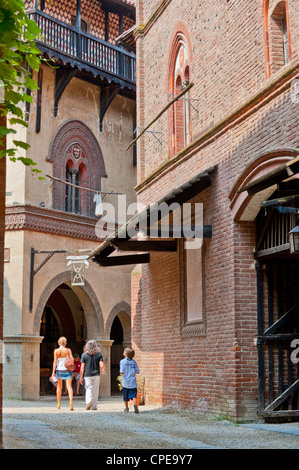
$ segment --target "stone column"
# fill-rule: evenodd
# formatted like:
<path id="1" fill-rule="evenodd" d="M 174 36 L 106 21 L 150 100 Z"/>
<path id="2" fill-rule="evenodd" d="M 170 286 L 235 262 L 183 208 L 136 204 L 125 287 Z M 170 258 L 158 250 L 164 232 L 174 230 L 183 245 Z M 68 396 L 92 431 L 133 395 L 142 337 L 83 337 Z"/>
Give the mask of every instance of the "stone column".
<path id="1" fill-rule="evenodd" d="M 111 397 L 111 347 L 114 341 L 109 339 L 99 339 L 97 341 L 99 345 L 102 354 L 105 367 L 105 375 L 101 374 L 100 389 L 100 397 Z"/>
<path id="2" fill-rule="evenodd" d="M 4 370 L 4 386 L 3 395 L 6 397 L 33 400 L 39 399 L 40 395 L 40 344 L 43 339 L 43 336 L 19 335 L 13 336 L 4 336 L 4 352 L 3 356 Z"/>

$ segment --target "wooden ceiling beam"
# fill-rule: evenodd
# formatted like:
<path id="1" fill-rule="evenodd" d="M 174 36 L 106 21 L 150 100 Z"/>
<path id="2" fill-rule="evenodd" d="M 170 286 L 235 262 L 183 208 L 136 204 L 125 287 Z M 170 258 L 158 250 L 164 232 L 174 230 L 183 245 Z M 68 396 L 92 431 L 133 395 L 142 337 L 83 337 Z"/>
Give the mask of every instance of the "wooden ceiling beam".
<path id="1" fill-rule="evenodd" d="M 139 264 L 148 263 L 150 262 L 150 255 L 151 254 L 147 253 L 146 254 L 126 255 L 118 256 L 114 256 L 102 258 L 101 256 L 96 256 L 94 257 L 94 261 L 101 266 L 105 267 L 109 267 L 125 265 Z"/>
<path id="2" fill-rule="evenodd" d="M 118 239 L 112 242 L 112 245 L 117 249 L 121 251 L 146 251 L 146 252 L 150 251 L 161 252 L 177 252 L 177 240 L 128 240 L 130 241 Z"/>

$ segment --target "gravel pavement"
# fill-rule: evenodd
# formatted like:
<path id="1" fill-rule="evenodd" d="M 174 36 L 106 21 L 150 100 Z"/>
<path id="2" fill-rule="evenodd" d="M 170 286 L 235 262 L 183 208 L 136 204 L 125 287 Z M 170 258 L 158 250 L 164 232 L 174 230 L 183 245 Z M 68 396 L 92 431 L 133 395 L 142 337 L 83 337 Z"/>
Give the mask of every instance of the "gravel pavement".
<path id="1" fill-rule="evenodd" d="M 83 397 L 77 397 L 74 401 L 74 411 L 68 410 L 68 400 L 63 398 L 61 409 L 57 411 L 55 397 L 44 397 L 37 401 L 29 401 L 5 399 L 3 403 L 3 449 L 10 449 L 137 449 L 154 449 L 158 451 L 166 449 L 183 449 L 187 450 L 202 449 L 299 449 L 299 423 L 269 424 L 257 423 L 237 425 L 226 420 L 219 420 L 215 418 L 203 419 L 195 413 L 180 412 L 161 407 L 146 405 L 139 407 L 139 414 L 135 414 L 131 406 L 129 414 L 123 412 L 124 407 L 121 397 L 103 398 L 99 400 L 98 409 L 86 411 Z"/>

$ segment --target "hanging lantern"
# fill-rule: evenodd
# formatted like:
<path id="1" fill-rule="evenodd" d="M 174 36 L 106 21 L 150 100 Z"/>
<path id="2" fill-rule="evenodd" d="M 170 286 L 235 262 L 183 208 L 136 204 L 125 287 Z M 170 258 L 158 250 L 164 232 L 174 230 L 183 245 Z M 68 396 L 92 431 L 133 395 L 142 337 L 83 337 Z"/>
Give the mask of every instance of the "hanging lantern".
<path id="1" fill-rule="evenodd" d="M 70 256 L 66 258 L 68 259 L 67 267 L 70 269 L 71 273 L 71 285 L 74 286 L 83 286 L 85 283 L 85 275 L 87 270 L 89 266 L 89 262 L 87 260 L 88 256 Z"/>
<path id="2" fill-rule="evenodd" d="M 299 253 L 299 225 L 297 225 L 294 229 L 290 231 L 288 235 L 289 235 L 290 251 L 290 253 Z"/>

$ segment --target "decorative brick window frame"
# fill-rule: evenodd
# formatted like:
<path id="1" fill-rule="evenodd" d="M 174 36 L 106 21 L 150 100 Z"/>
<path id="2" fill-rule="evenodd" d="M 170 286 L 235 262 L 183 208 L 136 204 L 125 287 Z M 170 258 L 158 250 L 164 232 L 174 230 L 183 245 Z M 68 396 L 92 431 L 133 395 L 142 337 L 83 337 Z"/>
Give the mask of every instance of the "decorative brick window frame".
<path id="1" fill-rule="evenodd" d="M 270 8 L 270 0 L 264 0 L 264 45 L 265 51 L 266 73 L 268 79 L 272 74 L 276 72 L 289 61 L 291 60 L 292 56 L 289 18 L 288 7 L 288 0 L 278 0 L 273 6 L 271 3 L 271 11 Z M 285 16 L 287 40 L 287 52 L 288 58 L 286 62 L 284 55 L 284 41 L 282 29 L 282 21 Z"/>
<path id="2" fill-rule="evenodd" d="M 75 169 L 81 169 L 81 180 L 80 185 L 97 191 L 101 191 L 101 178 L 107 176 L 102 152 L 96 138 L 90 129 L 82 122 L 74 119 L 73 119 L 62 124 L 56 132 L 51 142 L 49 155 L 47 160 L 53 163 L 53 176 L 65 181 L 67 165 Z M 54 181 L 53 186 L 53 199 L 52 201 L 53 209 L 61 211 L 65 211 L 65 201 L 66 185 L 60 182 Z M 80 190 L 81 194 L 81 202 L 80 200 L 81 210 L 81 215 L 94 216 L 94 202 L 93 204 L 94 193 L 88 191 Z M 83 151 L 78 158 L 70 157 L 70 150 L 74 144 Z"/>
<path id="3" fill-rule="evenodd" d="M 190 81 L 190 66 L 192 62 L 192 49 L 190 37 L 188 29 L 185 23 L 180 20 L 175 26 L 170 39 L 170 46 L 168 56 L 168 70 L 166 87 L 169 95 L 173 97 L 179 94 L 182 90 L 179 86 L 182 86 L 183 82 Z M 184 111 L 186 100 L 180 99 L 168 110 L 168 153 L 171 158 L 173 156 L 185 147 L 185 113 Z M 186 52 L 186 57 L 175 75 L 175 68 L 179 53 L 182 47 L 183 46 Z M 191 140 L 191 122 L 189 119 L 189 128 L 190 142 Z M 189 95 L 184 97 L 189 98 Z"/>
<path id="4" fill-rule="evenodd" d="M 186 250 L 184 247 L 185 240 L 180 240 L 179 245 L 179 256 L 180 288 L 180 331 L 181 337 L 206 336 L 206 311 L 205 278 L 205 243 L 201 246 L 202 254 L 201 252 L 202 263 L 200 267 L 201 271 L 201 281 L 200 283 L 202 299 L 201 306 L 201 318 L 195 321 L 188 321 L 187 314 L 187 295 L 186 254 Z"/>

